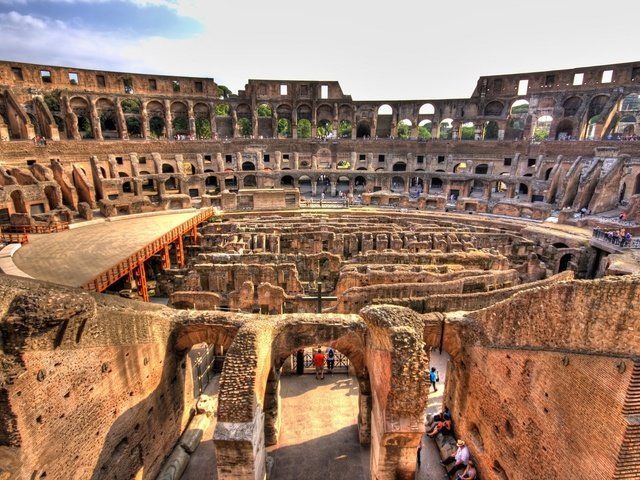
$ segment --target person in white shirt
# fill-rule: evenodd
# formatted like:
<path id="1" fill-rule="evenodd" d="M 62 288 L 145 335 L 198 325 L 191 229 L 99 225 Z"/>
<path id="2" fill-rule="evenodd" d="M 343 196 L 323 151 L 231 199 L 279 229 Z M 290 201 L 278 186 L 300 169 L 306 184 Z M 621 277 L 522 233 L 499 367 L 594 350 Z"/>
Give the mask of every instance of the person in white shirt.
<path id="1" fill-rule="evenodd" d="M 447 465 L 453 464 L 453 467 L 447 471 L 448 475 L 451 475 L 457 471 L 461 470 L 466 468 L 470 460 L 470 453 L 464 441 L 458 438 L 457 443 L 457 448 L 455 452 L 451 455 L 442 461 L 440 463 L 447 468 Z"/>

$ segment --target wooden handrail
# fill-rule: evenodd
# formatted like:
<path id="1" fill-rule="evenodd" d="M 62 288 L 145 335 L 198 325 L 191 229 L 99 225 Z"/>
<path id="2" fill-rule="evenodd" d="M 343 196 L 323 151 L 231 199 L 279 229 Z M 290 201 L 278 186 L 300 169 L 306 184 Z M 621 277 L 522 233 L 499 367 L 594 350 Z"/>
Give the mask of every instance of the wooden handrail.
<path id="1" fill-rule="evenodd" d="M 145 246 L 124 260 L 102 272 L 89 282 L 82 287 L 89 290 L 97 292 L 102 292 L 116 281 L 134 269 L 138 265 L 142 263 L 179 237 L 201 223 L 214 216 L 214 208 L 207 208 L 177 227 L 155 239 Z"/>
<path id="2" fill-rule="evenodd" d="M 42 225 L 37 224 L 33 225 L 5 225 L 0 228 L 1 233 L 10 233 L 33 234 L 53 233 L 63 231 L 69 229 L 69 222 L 57 222 L 52 224 Z"/>

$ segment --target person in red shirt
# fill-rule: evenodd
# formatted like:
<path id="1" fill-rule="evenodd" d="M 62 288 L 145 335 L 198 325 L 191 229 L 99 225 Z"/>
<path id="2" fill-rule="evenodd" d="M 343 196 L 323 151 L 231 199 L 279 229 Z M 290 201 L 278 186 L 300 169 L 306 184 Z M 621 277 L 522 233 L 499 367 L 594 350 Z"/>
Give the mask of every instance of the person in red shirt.
<path id="1" fill-rule="evenodd" d="M 325 357 L 320 348 L 315 352 L 313 358 L 313 363 L 315 367 L 316 379 L 324 379 L 324 369 Z"/>

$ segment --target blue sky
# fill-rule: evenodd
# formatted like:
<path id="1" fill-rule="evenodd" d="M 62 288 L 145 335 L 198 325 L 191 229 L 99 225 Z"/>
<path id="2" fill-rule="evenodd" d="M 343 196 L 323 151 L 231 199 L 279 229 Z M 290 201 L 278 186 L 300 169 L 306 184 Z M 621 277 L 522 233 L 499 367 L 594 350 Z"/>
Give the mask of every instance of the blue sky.
<path id="1" fill-rule="evenodd" d="M 408 0 L 400 2 L 360 2 L 344 0 L 305 1 L 301 0 L 233 0 L 226 2 L 211 0 L 0 0 L 0 59 L 43 64 L 116 71 L 209 77 L 236 92 L 251 78 L 326 80 L 337 80 L 355 100 L 469 98 L 480 75 L 537 71 L 636 61 L 640 61 L 635 24 L 640 16 L 640 1 L 622 0 L 593 9 L 581 0 L 539 0 L 527 3 L 517 0 L 498 0 L 443 2 Z"/>

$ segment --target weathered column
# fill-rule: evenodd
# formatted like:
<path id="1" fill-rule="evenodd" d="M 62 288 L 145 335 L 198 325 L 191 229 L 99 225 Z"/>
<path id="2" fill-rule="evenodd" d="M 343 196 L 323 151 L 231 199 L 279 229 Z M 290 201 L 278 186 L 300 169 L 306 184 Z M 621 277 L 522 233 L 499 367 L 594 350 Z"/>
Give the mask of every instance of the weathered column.
<path id="1" fill-rule="evenodd" d="M 147 110 L 146 105 L 147 104 L 143 103 L 141 109 L 142 136 L 147 140 L 150 136 L 150 130 L 148 114 Z"/>
<path id="2" fill-rule="evenodd" d="M 360 312 L 369 330 L 366 347 L 366 364 L 369 375 L 371 391 L 371 478 L 375 480 L 405 480 L 414 479 L 416 467 L 416 448 L 424 433 L 424 415 L 428 394 L 428 358 L 425 352 L 423 339 L 424 323 L 420 315 L 407 308 L 391 306 L 379 306 L 375 308 L 367 307 Z"/>
<path id="3" fill-rule="evenodd" d="M 195 138 L 196 134 L 196 128 L 194 112 L 194 105 L 192 100 L 188 100 L 187 102 L 188 108 L 188 115 L 189 135 L 193 138 Z"/>
<path id="4" fill-rule="evenodd" d="M 127 140 L 129 139 L 128 129 L 127 128 L 126 119 L 123 112 L 121 103 L 117 97 L 113 97 L 113 101 L 116 106 L 117 125 L 120 139 Z"/>
<path id="5" fill-rule="evenodd" d="M 171 103 L 168 99 L 164 101 L 164 107 L 165 113 L 164 111 L 165 121 L 165 133 L 168 140 L 173 139 L 173 132 L 171 108 L 170 109 Z"/>

